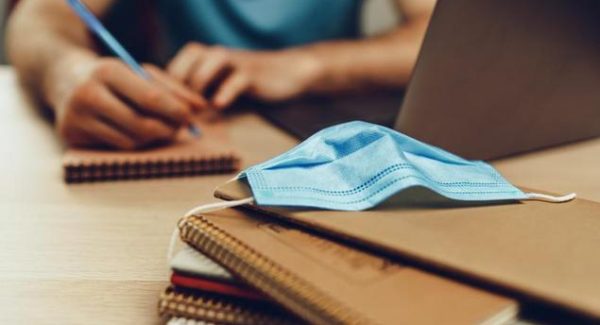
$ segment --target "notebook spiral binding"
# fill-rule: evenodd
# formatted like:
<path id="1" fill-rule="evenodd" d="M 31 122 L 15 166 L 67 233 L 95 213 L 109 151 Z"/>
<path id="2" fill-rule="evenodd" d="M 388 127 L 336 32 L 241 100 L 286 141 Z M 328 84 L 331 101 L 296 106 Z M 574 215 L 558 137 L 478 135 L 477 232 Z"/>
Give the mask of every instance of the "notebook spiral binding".
<path id="1" fill-rule="evenodd" d="M 174 287 L 168 287 L 162 294 L 159 301 L 158 308 L 160 317 L 180 317 L 218 324 L 239 325 L 277 325 L 302 324 L 302 322 L 291 315 L 287 315 L 278 310 L 269 310 L 265 307 L 259 308 L 245 303 L 241 301 L 219 298 L 215 296 L 202 296 L 189 293 L 179 292 Z"/>
<path id="2" fill-rule="evenodd" d="M 129 161 L 105 163 L 93 162 L 70 163 L 64 166 L 64 178 L 66 183 L 78 183 L 109 180 L 118 180 L 152 178 L 189 176 L 207 174 L 219 174 L 230 173 L 239 169 L 239 159 L 232 155 L 215 158 L 207 158 L 205 157 L 201 159 L 193 158 L 174 160 L 154 161 Z"/>
<path id="3" fill-rule="evenodd" d="M 180 220 L 179 227 L 181 238 L 190 245 L 194 247 L 226 268 L 232 273 L 266 294 L 270 297 L 309 322 L 316 324 L 371 324 L 372 322 L 343 305 L 335 299 L 322 292 L 315 286 L 305 281 L 274 263 L 267 258 L 219 228 L 202 216 L 191 216 Z"/>

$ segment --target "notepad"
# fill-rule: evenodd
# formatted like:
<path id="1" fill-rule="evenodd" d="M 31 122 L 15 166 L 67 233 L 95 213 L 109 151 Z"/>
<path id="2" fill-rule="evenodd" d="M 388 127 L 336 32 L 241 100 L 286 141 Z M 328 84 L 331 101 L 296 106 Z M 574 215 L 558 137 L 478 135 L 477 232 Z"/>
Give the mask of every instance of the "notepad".
<path id="1" fill-rule="evenodd" d="M 229 173 L 239 169 L 240 161 L 239 156 L 228 142 L 217 129 L 200 121 L 196 123 L 203 129 L 202 135 L 198 137 L 193 137 L 185 130 L 181 130 L 174 142 L 170 145 L 135 151 L 114 151 L 95 149 L 85 149 L 71 148 L 66 151 L 63 161 L 63 171 L 65 183 L 75 183 L 97 181 L 186 176 L 209 174 Z"/>

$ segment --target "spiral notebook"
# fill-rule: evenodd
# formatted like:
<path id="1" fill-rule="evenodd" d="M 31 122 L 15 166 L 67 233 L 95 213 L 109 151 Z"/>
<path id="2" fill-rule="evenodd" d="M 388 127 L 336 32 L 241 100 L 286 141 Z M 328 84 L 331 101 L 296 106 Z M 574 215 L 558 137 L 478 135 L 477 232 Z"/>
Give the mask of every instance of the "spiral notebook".
<path id="1" fill-rule="evenodd" d="M 214 323 L 197 320 L 188 318 L 180 317 L 172 317 L 167 320 L 167 321 L 166 325 L 217 325 L 217 323 Z M 256 324 L 250 324 L 253 325 L 258 325 Z"/>
<path id="2" fill-rule="evenodd" d="M 159 315 L 163 317 L 180 318 L 184 318 L 201 322 L 236 325 L 255 325 L 262 324 L 267 325 L 302 324 L 303 322 L 291 314 L 279 307 L 270 303 L 265 303 L 239 299 L 199 292 L 193 292 L 182 290 L 172 287 L 168 287 L 163 293 L 160 298 L 158 306 Z"/>
<path id="3" fill-rule="evenodd" d="M 185 130 L 181 130 L 175 142 L 169 145 L 136 151 L 115 151 L 71 148 L 66 151 L 63 161 L 64 180 L 68 183 L 75 183 L 97 181 L 186 176 L 206 174 L 213 174 L 228 173 L 238 170 L 240 163 L 240 159 L 218 128 L 211 127 L 205 123 L 197 122 L 203 133 L 197 137 L 193 137 Z"/>
<path id="4" fill-rule="evenodd" d="M 490 293 L 370 254 L 309 233 L 291 226 L 251 217 L 228 209 L 221 214 L 188 217 L 178 222 L 182 240 L 223 266 L 236 277 L 244 281 L 308 322 L 318 324 L 501 324 L 513 320 L 518 310 L 518 304 L 513 300 Z"/>

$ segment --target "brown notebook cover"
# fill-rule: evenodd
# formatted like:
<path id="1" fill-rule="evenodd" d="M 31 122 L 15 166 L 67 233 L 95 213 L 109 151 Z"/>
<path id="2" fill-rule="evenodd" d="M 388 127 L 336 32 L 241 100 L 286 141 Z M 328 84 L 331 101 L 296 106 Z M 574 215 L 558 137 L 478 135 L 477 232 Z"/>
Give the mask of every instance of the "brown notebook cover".
<path id="1" fill-rule="evenodd" d="M 184 176 L 207 174 L 228 173 L 237 170 L 240 164 L 240 158 L 216 129 L 211 127 L 206 123 L 197 122 L 203 133 L 195 139 L 187 130 L 182 129 L 174 143 L 164 146 L 136 151 L 117 151 L 71 148 L 66 151 L 63 161 L 64 180 L 68 183 L 110 180 Z"/>
<path id="2" fill-rule="evenodd" d="M 600 318 L 600 210 L 600 203 L 579 199 L 567 203 L 557 204 L 531 201 L 520 203 L 498 205 L 453 207 L 443 203 L 436 206 L 415 202 L 417 191 L 408 191 L 396 197 L 396 201 L 368 211 L 350 212 L 315 210 L 290 210 L 274 208 L 259 208 L 270 216 L 306 225 L 313 229 L 354 241 L 389 253 L 411 258 L 442 268 L 504 287 L 519 293 L 564 307 L 594 318 Z M 251 196 L 249 188 L 243 182 L 231 182 L 217 189 L 216 196 L 226 200 L 243 198 Z"/>
<path id="3" fill-rule="evenodd" d="M 169 286 L 161 295 L 158 306 L 159 315 L 163 317 L 181 317 L 210 323 L 236 325 L 269 325 L 302 324 L 303 322 L 293 315 L 287 312 L 279 307 L 272 304 L 260 303 L 227 297 L 179 290 Z"/>
<path id="4" fill-rule="evenodd" d="M 290 226 L 268 222 L 230 209 L 218 215 L 194 216 L 182 219 L 179 224 L 180 233 L 183 240 L 228 269 L 232 274 L 250 284 L 310 323 L 325 324 L 497 324 L 509 321 L 515 317 L 517 306 L 515 301 L 489 293 L 409 267 L 403 266 L 300 230 Z"/>

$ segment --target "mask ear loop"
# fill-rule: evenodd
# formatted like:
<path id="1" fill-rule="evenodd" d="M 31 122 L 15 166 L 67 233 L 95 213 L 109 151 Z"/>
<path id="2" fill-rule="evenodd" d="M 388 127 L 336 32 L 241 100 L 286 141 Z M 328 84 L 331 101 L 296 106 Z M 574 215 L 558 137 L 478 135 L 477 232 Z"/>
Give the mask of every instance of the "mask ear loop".
<path id="1" fill-rule="evenodd" d="M 171 234 L 167 254 L 167 265 L 169 265 L 174 255 L 175 247 L 177 243 L 177 238 L 180 237 L 180 231 L 179 231 L 181 222 L 186 218 L 195 215 L 222 210 L 228 208 L 254 203 L 254 197 L 249 197 L 247 198 L 238 200 L 230 201 L 224 201 L 200 205 L 193 208 L 187 212 L 184 216 L 178 223 Z M 239 175 L 227 181 L 226 183 L 229 183 L 238 179 Z"/>
<path id="2" fill-rule="evenodd" d="M 173 230 L 170 237 L 169 244 L 166 257 L 167 267 L 170 268 L 170 263 L 173 258 L 175 249 L 177 242 L 178 237 L 180 237 L 180 233 L 179 226 L 176 226 Z"/>
<path id="3" fill-rule="evenodd" d="M 186 213 L 184 217 L 187 217 L 199 214 L 217 211 L 229 208 L 253 203 L 255 201 L 253 197 L 244 198 L 244 199 L 229 201 L 222 201 L 213 203 L 205 204 L 200 205 L 193 208 Z M 240 174 L 239 174 L 233 178 L 228 180 L 225 184 L 236 181 L 240 178 Z"/>
<path id="4" fill-rule="evenodd" d="M 243 205 L 250 204 L 254 202 L 254 197 L 249 197 L 243 199 L 231 201 L 225 201 L 206 204 L 200 205 L 188 211 L 184 216 L 187 217 L 204 213 L 212 212 Z"/>
<path id="5" fill-rule="evenodd" d="M 554 196 L 545 194 L 537 193 L 526 193 L 527 199 L 529 200 L 533 200 L 552 203 L 562 203 L 570 201 L 576 198 L 576 193 L 571 193 L 566 195 L 560 196 Z"/>
<path id="6" fill-rule="evenodd" d="M 203 213 L 213 212 L 229 208 L 254 203 L 254 197 L 249 197 L 247 198 L 238 200 L 217 202 L 213 203 L 205 204 L 195 207 L 187 212 L 174 229 L 171 235 L 168 248 L 167 255 L 167 264 L 168 266 L 173 257 L 177 239 L 180 235 L 179 230 L 180 229 L 179 225 L 185 218 Z"/>

